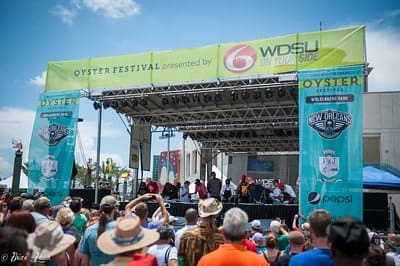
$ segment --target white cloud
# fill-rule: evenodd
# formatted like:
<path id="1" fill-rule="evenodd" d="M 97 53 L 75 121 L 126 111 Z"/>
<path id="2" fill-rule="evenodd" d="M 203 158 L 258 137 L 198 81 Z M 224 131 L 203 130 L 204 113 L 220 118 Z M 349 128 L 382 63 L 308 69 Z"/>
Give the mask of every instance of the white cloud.
<path id="1" fill-rule="evenodd" d="M 11 107 L 5 107 L 0 110 L 0 122 L 2 130 L 0 130 L 0 148 L 11 148 L 11 139 L 14 138 L 21 140 L 25 150 L 28 144 L 31 137 L 35 112 L 31 110 L 19 108 Z"/>
<path id="2" fill-rule="evenodd" d="M 21 140 L 23 147 L 23 162 L 27 162 L 29 154 L 29 147 L 35 116 L 35 111 L 26 109 L 11 107 L 5 107 L 0 109 L 0 123 L 2 130 L 0 130 L 0 177 L 5 177 L 11 175 L 13 170 L 14 151 L 11 143 L 12 137 Z M 85 121 L 78 124 L 78 134 L 75 149 L 76 160 L 78 164 L 83 165 L 87 164 L 83 161 L 83 156 L 87 161 L 90 157 L 96 162 L 97 148 L 97 121 Z M 100 161 L 104 161 L 110 156 L 116 164 L 120 166 L 126 166 L 127 159 L 123 156 L 113 152 L 117 149 L 116 141 L 126 137 L 122 131 L 111 122 L 103 121 L 102 126 L 102 136 Z"/>
<path id="3" fill-rule="evenodd" d="M 84 6 L 95 12 L 100 12 L 106 17 L 108 17 L 116 19 L 121 18 L 138 15 L 140 12 L 140 7 L 135 1 L 131 0 L 83 0 L 82 2 Z"/>
<path id="4" fill-rule="evenodd" d="M 5 178 L 11 175 L 13 167 L 13 165 L 9 162 L 8 162 L 6 158 L 2 157 L 0 157 L 0 178 Z"/>
<path id="5" fill-rule="evenodd" d="M 368 91 L 400 91 L 400 66 L 398 62 L 400 51 L 400 31 L 390 28 L 384 28 L 380 27 L 380 29 L 374 27 L 368 28 L 367 26 L 366 36 L 367 61 L 373 69 L 368 78 Z"/>
<path id="6" fill-rule="evenodd" d="M 4 107 L 0 109 L 0 123 L 1 127 L 0 134 L 0 149 L 2 152 L 2 156 L 8 158 L 0 158 L 0 177 L 11 175 L 13 170 L 14 153 L 13 148 L 11 142 L 13 137 L 21 141 L 23 146 L 23 162 L 26 162 L 28 159 L 29 151 L 29 145 L 32 132 L 34 118 L 35 116 L 35 112 L 31 110 L 19 108 L 11 107 Z"/>
<path id="7" fill-rule="evenodd" d="M 76 162 L 80 165 L 85 165 L 84 158 L 87 160 L 91 157 L 94 163 L 97 159 L 97 122 L 91 121 L 85 121 L 82 123 L 78 123 L 78 133 L 75 150 L 75 156 Z M 106 150 L 114 150 L 117 146 L 113 145 L 114 141 L 121 138 L 122 132 L 114 127 L 111 123 L 103 121 L 102 125 L 101 136 L 101 146 L 100 161 L 105 161 L 109 157 L 113 158 L 113 161 L 119 165 L 123 165 L 123 160 L 121 155 L 108 152 Z"/>
<path id="8" fill-rule="evenodd" d="M 57 5 L 52 12 L 53 13 L 61 18 L 62 22 L 63 22 L 66 24 L 71 25 L 73 24 L 73 20 L 76 16 L 77 15 L 77 11 L 74 7 L 70 8 L 60 5 Z"/>
<path id="9" fill-rule="evenodd" d="M 44 87 L 46 82 L 46 76 L 47 72 L 45 71 L 44 70 L 41 74 L 41 75 L 36 76 L 32 79 L 29 80 L 29 83 L 34 85 L 37 86 Z"/>
<path id="10" fill-rule="evenodd" d="M 102 14 L 105 17 L 117 19 L 133 16 L 140 14 L 140 6 L 133 0 L 70 0 L 70 8 L 62 5 L 57 5 L 51 12 L 60 17 L 65 24 L 72 25 L 74 19 L 84 7 L 93 12 Z"/>

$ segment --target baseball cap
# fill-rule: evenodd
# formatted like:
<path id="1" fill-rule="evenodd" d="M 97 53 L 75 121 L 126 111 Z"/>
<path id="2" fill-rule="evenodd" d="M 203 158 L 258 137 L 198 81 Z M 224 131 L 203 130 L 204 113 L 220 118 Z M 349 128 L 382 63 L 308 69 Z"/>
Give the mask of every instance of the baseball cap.
<path id="1" fill-rule="evenodd" d="M 369 232 L 368 234 L 369 242 L 372 244 L 376 245 L 380 245 L 380 236 L 375 232 Z"/>
<path id="2" fill-rule="evenodd" d="M 263 234 L 258 232 L 254 234 L 252 238 L 254 242 L 263 242 L 264 240 Z"/>
<path id="3" fill-rule="evenodd" d="M 327 227 L 328 239 L 331 244 L 331 248 L 339 250 L 349 255 L 367 253 L 369 248 L 369 240 L 368 235 L 365 224 L 356 218 L 349 216 L 344 216 L 333 222 Z"/>
<path id="4" fill-rule="evenodd" d="M 110 195 L 106 195 L 108 196 L 105 196 L 101 199 L 100 206 L 108 204 L 107 205 L 115 206 L 119 206 L 119 203 L 115 197 Z"/>
<path id="5" fill-rule="evenodd" d="M 261 229 L 261 224 L 260 220 L 254 220 L 250 223 L 252 228 L 257 229 Z"/>

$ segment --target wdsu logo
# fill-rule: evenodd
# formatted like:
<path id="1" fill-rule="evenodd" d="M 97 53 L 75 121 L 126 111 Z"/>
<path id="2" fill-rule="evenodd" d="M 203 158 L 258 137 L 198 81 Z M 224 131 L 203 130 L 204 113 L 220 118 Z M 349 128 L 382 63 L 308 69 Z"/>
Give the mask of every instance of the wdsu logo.
<path id="1" fill-rule="evenodd" d="M 313 205 L 316 205 L 320 203 L 327 204 L 335 204 L 339 205 L 344 204 L 351 204 L 352 202 L 352 194 L 326 194 L 322 196 L 317 192 L 313 191 L 308 194 L 308 202 Z"/>
<path id="2" fill-rule="evenodd" d="M 257 54 L 253 47 L 252 47 L 248 45 L 236 45 L 228 50 L 224 57 L 224 64 L 226 68 L 230 71 L 234 73 L 241 73 L 246 71 L 253 67 L 255 63 L 257 58 Z"/>

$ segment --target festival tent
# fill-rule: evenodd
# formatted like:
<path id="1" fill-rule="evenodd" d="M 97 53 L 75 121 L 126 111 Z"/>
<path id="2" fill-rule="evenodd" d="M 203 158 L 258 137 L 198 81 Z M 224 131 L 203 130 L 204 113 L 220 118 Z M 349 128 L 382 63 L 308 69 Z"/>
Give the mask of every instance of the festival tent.
<path id="1" fill-rule="evenodd" d="M 366 188 L 376 189 L 391 190 L 400 190 L 400 177 L 397 176 L 386 171 L 376 168 L 372 166 L 367 166 L 363 168 L 363 187 Z"/>
<path id="2" fill-rule="evenodd" d="M 28 187 L 28 178 L 21 170 L 20 181 L 20 189 L 27 189 Z M 7 187 L 5 188 L 11 189 L 12 185 L 13 176 L 11 176 L 1 181 L 0 182 L 0 186 Z"/>

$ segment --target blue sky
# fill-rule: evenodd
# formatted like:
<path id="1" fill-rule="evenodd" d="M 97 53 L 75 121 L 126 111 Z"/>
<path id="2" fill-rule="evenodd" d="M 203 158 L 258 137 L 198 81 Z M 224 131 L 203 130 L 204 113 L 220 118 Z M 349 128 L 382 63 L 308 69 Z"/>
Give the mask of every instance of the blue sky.
<path id="1" fill-rule="evenodd" d="M 14 0 L 1 0 L 0 5 L 0 31 L 2 37 L 0 43 L 0 178 L 12 175 L 14 152 L 11 143 L 11 137 L 20 139 L 24 146 L 23 162 L 27 161 L 29 144 L 38 98 L 44 90 L 46 68 L 49 61 L 60 61 L 94 57 L 102 57 L 195 47 L 213 44 L 268 38 L 302 32 L 318 31 L 322 20 L 322 28 L 326 30 L 357 25 L 366 25 L 367 60 L 374 69 L 369 77 L 369 91 L 400 91 L 400 2 L 396 0 L 379 1 L 367 0 L 362 2 L 350 0 L 320 1 L 321 0 L 297 1 L 240 0 L 199 1 L 157 0 L 146 1 L 120 0 L 47 0 L 32 1 Z M 122 121 L 115 111 L 108 109 L 103 112 L 101 160 L 111 156 L 119 166 L 128 166 L 129 136 Z M 78 126 L 86 158 L 96 158 L 97 114 L 89 101 L 83 98 L 79 114 L 85 121 Z M 158 154 L 163 150 L 167 150 L 167 141 L 153 136 L 152 154 Z M 179 136 L 172 139 L 171 149 L 175 149 L 181 139 Z"/>

